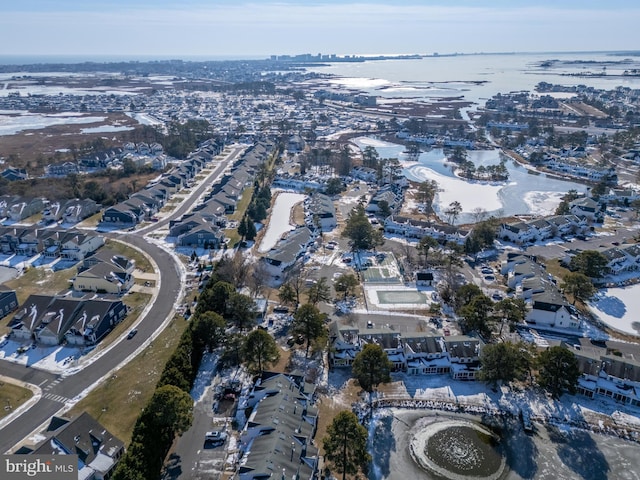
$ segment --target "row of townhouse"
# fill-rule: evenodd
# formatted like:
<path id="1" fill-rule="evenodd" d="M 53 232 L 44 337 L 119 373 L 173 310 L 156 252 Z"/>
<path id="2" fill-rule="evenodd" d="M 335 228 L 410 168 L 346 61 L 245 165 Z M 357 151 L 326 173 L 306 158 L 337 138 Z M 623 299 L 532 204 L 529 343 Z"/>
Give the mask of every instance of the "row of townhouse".
<path id="1" fill-rule="evenodd" d="M 277 281 L 282 280 L 285 273 L 303 259 L 306 252 L 313 244 L 317 234 L 311 231 L 307 226 L 299 227 L 287 233 L 285 237 L 280 240 L 276 246 L 264 254 L 262 260 L 267 266 L 266 271 Z"/>
<path id="2" fill-rule="evenodd" d="M 319 460 L 318 450 L 313 439 L 317 430 L 318 416 L 318 408 L 316 404 L 315 385 L 305 382 L 302 376 L 268 372 L 264 372 L 256 382 L 250 394 L 240 402 L 239 408 L 252 410 L 242 431 L 240 439 L 239 465 L 234 478 L 240 480 L 253 480 L 271 478 L 317 479 Z"/>
<path id="3" fill-rule="evenodd" d="M 78 271 L 76 275 L 72 280 L 73 289 L 82 292 L 93 292 L 120 295 L 128 291 L 134 283 L 134 279 L 133 272 L 135 268 L 135 263 L 134 261 L 111 250 L 106 248 L 102 248 L 94 254 L 84 259 L 82 263 L 78 266 Z"/>
<path id="4" fill-rule="evenodd" d="M 316 191 L 324 191 L 327 183 L 314 179 L 308 179 L 297 175 L 295 176 L 291 176 L 287 174 L 282 174 L 275 177 L 272 185 L 275 187 L 280 188 L 298 191 L 307 191 L 311 190 Z"/>
<path id="5" fill-rule="evenodd" d="M 123 151 L 126 153 L 134 153 L 142 155 L 158 155 L 163 153 L 163 149 L 162 145 L 156 142 L 149 144 L 145 142 L 133 143 L 135 142 L 126 142 L 123 146 Z"/>
<path id="6" fill-rule="evenodd" d="M 324 233 L 332 231 L 337 225 L 337 215 L 335 206 L 332 199 L 328 196 L 320 193 L 314 193 L 304 201 L 305 212 L 305 221 L 308 227 L 312 229 L 317 227 Z"/>
<path id="7" fill-rule="evenodd" d="M 571 235 L 581 234 L 587 231 L 589 227 L 586 219 L 573 214 L 569 215 L 559 215 L 537 219 L 525 222 L 524 221 L 507 223 L 502 223 L 499 228 L 498 233 L 498 238 L 507 241 L 518 244 L 523 244 Z"/>
<path id="8" fill-rule="evenodd" d="M 630 245 L 616 246 L 598 251 L 607 259 L 607 275 L 615 275 L 627 272 L 632 272 L 640 270 L 640 246 L 637 244 L 628 244 Z M 564 264 L 570 262 L 571 256 L 576 253 L 573 251 L 568 251 L 566 256 L 563 260 Z"/>
<path id="9" fill-rule="evenodd" d="M 411 375 L 449 374 L 454 380 L 475 380 L 480 368 L 480 355 L 484 344 L 481 339 L 465 335 L 451 336 L 428 335 L 420 332 L 402 333 L 387 328 L 363 330 L 340 326 L 335 322 L 330 325 L 329 335 L 330 349 L 330 367 L 350 367 L 356 356 L 366 344 L 376 344 L 382 347 L 393 364 L 394 370 L 405 372 Z"/>
<path id="10" fill-rule="evenodd" d="M 400 235 L 408 239 L 419 239 L 429 235 L 441 243 L 452 242 L 463 244 L 471 231 L 462 229 L 449 225 L 414 219 L 398 215 L 391 215 L 384 220 L 384 229 L 385 233 L 396 235 Z"/>
<path id="11" fill-rule="evenodd" d="M 114 225 L 119 227 L 130 228 L 142 221 L 150 219 L 160 211 L 170 197 L 189 185 L 195 177 L 221 150 L 222 146 L 214 142 L 207 142 L 196 151 L 190 154 L 188 158 L 170 171 L 162 175 L 160 179 L 150 184 L 140 191 L 134 194 L 128 199 L 104 210 L 101 223 L 107 225 Z"/>
<path id="12" fill-rule="evenodd" d="M 614 168 L 589 168 L 578 162 L 571 162 L 561 158 L 553 157 L 547 157 L 548 159 L 544 164 L 545 167 L 552 171 L 579 178 L 595 183 L 603 181 L 607 181 L 615 184 L 617 180 L 617 176 Z"/>
<path id="13" fill-rule="evenodd" d="M 218 249 L 224 244 L 224 228 L 227 222 L 226 215 L 234 212 L 246 188 L 252 184 L 257 172 L 268 156 L 274 150 L 274 145 L 265 142 L 261 142 L 245 150 L 231 167 L 229 173 L 223 176 L 221 180 L 213 185 L 211 190 L 205 197 L 202 202 L 195 207 L 191 213 L 170 222 L 169 236 L 176 238 L 175 245 L 199 248 L 209 248 Z"/>
<path id="14" fill-rule="evenodd" d="M 467 149 L 475 149 L 475 141 L 466 139 L 452 138 L 447 136 L 421 135 L 411 135 L 408 131 L 404 130 L 396 133 L 396 137 L 404 140 L 410 142 L 422 144 L 430 146 L 451 147 L 463 147 Z"/>
<path id="15" fill-rule="evenodd" d="M 618 402 L 638 407 L 640 403 L 640 359 L 640 348 L 635 344 L 608 340 L 598 341 L 580 337 L 579 343 L 573 344 L 562 343 L 561 345 L 569 349 L 576 356 L 581 374 L 578 383 L 578 392 L 591 398 L 598 396 L 610 398 Z"/>
<path id="16" fill-rule="evenodd" d="M 545 267 L 537 262 L 537 257 L 516 253 L 508 253 L 507 258 L 502 262 L 501 273 L 506 276 L 507 286 L 515 291 L 515 297 L 523 299 L 527 303 L 528 309 L 525 316 L 525 321 L 529 326 L 540 328 L 576 330 L 580 328 L 580 322 L 575 309 L 566 300 L 551 277 L 546 271 Z"/>
<path id="17" fill-rule="evenodd" d="M 94 299 L 82 299 L 35 294 L 29 296 L 21 307 L 11 320 L 8 325 L 14 338 L 21 340 L 29 340 L 48 345 L 56 345 L 66 343 L 77 345 L 93 345 L 101 339 L 119 323 L 127 315 L 127 307 L 121 300 Z"/>
<path id="18" fill-rule="evenodd" d="M 104 237 L 93 232 L 70 229 L 45 229 L 32 226 L 22 227 L 0 226 L 0 253 L 7 255 L 12 254 L 29 257 L 40 254 L 46 257 L 77 261 L 81 260 L 104 245 Z"/>

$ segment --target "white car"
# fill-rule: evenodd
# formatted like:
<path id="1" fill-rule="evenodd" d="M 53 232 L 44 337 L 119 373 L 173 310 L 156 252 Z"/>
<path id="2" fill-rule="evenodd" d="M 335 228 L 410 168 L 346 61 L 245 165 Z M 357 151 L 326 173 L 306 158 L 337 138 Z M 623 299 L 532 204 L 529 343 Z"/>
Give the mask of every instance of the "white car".
<path id="1" fill-rule="evenodd" d="M 205 442 L 209 442 L 217 445 L 222 444 L 226 441 L 227 437 L 227 433 L 223 431 L 208 431 L 205 435 Z"/>

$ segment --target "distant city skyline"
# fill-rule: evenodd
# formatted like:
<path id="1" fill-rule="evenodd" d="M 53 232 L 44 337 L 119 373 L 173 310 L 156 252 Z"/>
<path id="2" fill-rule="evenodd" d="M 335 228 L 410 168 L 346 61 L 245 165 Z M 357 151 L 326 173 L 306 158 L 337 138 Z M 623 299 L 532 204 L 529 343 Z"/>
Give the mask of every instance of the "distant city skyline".
<path id="1" fill-rule="evenodd" d="M 4 5 L 0 21 L 0 55 L 56 55 L 146 57 L 267 57 L 271 55 L 294 55 L 306 53 L 375 55 L 380 54 L 400 54 L 526 52 L 640 50 L 640 34 L 636 26 L 640 17 L 640 7 L 623 0 L 596 1 L 592 0 L 540 1 L 480 0 L 425 1 L 409 0 L 388 1 L 372 0 L 355 1 L 323 0 L 241 1 L 219 0 L 214 3 L 201 0 L 170 1 L 164 0 L 95 1 L 63 0 L 25 0 Z"/>

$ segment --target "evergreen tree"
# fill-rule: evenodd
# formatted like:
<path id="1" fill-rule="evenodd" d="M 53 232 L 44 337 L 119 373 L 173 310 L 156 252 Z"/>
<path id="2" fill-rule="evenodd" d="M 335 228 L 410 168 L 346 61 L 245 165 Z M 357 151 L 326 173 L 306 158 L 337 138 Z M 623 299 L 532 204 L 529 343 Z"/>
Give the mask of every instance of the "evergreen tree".
<path id="1" fill-rule="evenodd" d="M 366 344 L 362 350 L 357 354 L 352 365 L 352 373 L 363 390 L 371 394 L 380 383 L 386 383 L 391 381 L 390 373 L 394 365 L 389 360 L 387 354 L 380 345 L 374 344 Z"/>
<path id="2" fill-rule="evenodd" d="M 343 474 L 342 479 L 345 480 L 347 474 L 353 475 L 357 474 L 360 469 L 366 470 L 366 466 L 370 462 L 371 458 L 367 451 L 367 446 L 368 434 L 367 429 L 360 424 L 356 415 L 350 411 L 341 411 L 336 416 L 333 421 L 327 428 L 327 434 L 323 439 L 323 443 L 326 459 L 333 464 L 337 471 Z"/>
<path id="3" fill-rule="evenodd" d="M 306 343 L 305 358 L 308 357 L 309 348 L 311 343 L 325 333 L 324 321 L 323 316 L 317 308 L 312 304 L 304 304 L 296 311 L 293 318 L 292 329 L 293 333 L 302 337 Z"/>
<path id="4" fill-rule="evenodd" d="M 574 354 L 566 348 L 559 346 L 553 346 L 541 352 L 538 357 L 538 375 L 537 380 L 541 387 L 549 392 L 553 398 L 559 398 L 566 391 L 572 394 L 575 394 L 580 372 L 578 362 Z"/>
<path id="5" fill-rule="evenodd" d="M 280 357 L 280 353 L 277 344 L 271 335 L 263 329 L 256 329 L 247 334 L 243 350 L 245 361 L 251 371 L 261 372 L 266 368 L 273 364 L 277 363 Z"/>

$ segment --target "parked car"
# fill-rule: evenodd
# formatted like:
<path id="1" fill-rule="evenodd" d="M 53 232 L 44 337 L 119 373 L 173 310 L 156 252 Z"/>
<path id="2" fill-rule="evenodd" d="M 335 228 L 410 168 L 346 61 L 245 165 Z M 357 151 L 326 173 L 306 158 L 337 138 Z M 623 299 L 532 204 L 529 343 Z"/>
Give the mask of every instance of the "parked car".
<path id="1" fill-rule="evenodd" d="M 127 339 L 132 339 L 137 333 L 137 329 L 133 329 L 130 331 L 129 332 L 127 336 Z"/>
<path id="2" fill-rule="evenodd" d="M 208 431 L 205 435 L 205 442 L 209 443 L 213 445 L 223 445 L 227 438 L 227 433 L 222 431 Z"/>

